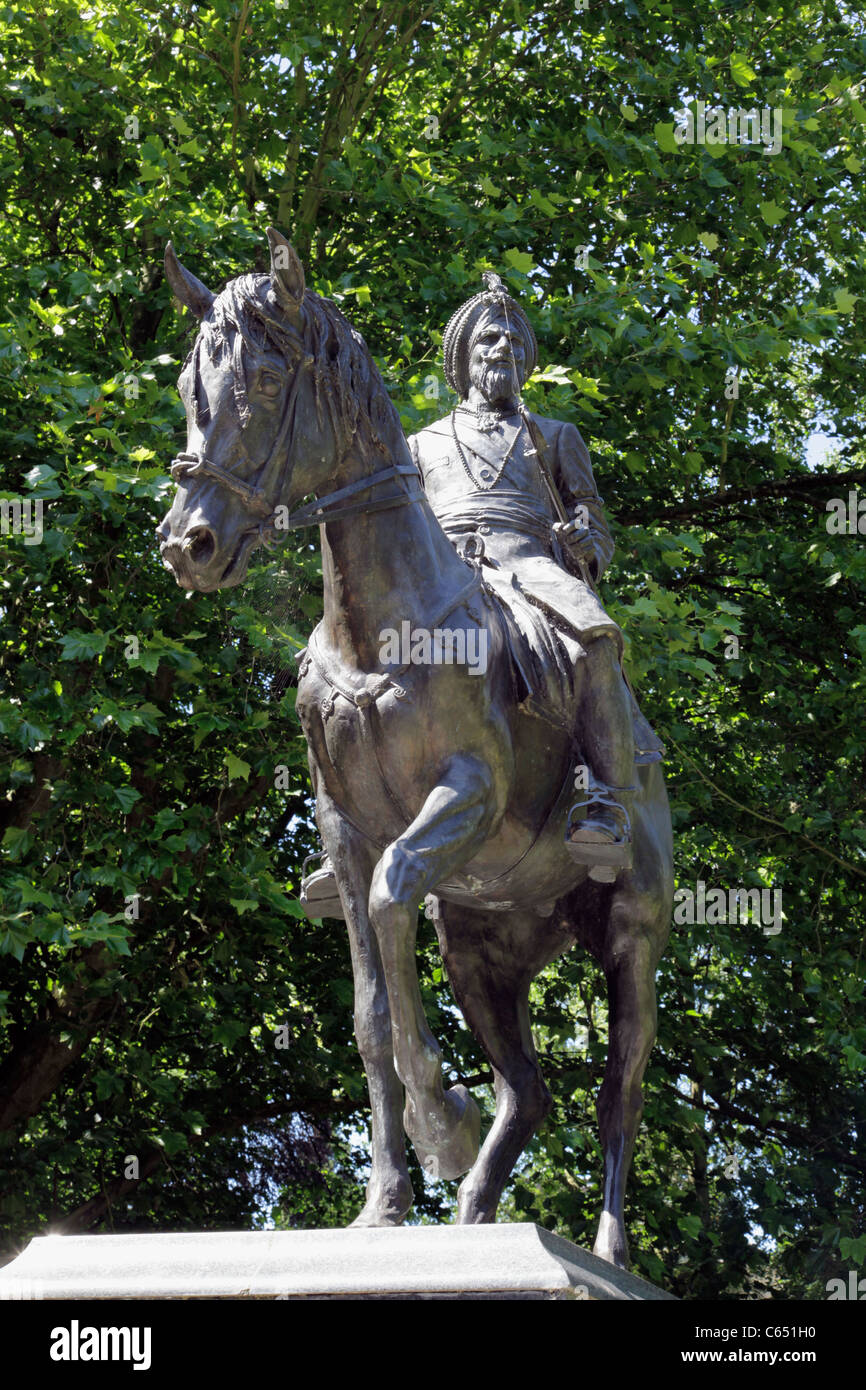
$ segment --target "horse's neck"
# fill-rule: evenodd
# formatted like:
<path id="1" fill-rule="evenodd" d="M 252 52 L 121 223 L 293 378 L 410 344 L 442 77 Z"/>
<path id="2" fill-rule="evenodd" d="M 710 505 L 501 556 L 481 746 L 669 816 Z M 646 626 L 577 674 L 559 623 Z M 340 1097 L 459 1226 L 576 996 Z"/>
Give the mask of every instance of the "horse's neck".
<path id="1" fill-rule="evenodd" d="M 385 628 L 400 630 L 405 619 L 415 627 L 431 626 L 438 620 L 451 595 L 456 596 L 467 583 L 468 570 L 445 535 L 424 494 L 419 499 L 380 511 L 362 512 L 322 527 L 322 557 L 324 588 L 323 639 L 346 666 L 368 671 L 377 668 Z M 350 458 L 341 470 L 340 485 L 369 476 L 392 463 L 409 462 L 408 450 L 399 450 L 396 455 L 371 463 L 365 458 Z M 377 486 L 368 496 L 376 502 L 406 486 L 416 491 L 414 480 L 404 474 Z"/>

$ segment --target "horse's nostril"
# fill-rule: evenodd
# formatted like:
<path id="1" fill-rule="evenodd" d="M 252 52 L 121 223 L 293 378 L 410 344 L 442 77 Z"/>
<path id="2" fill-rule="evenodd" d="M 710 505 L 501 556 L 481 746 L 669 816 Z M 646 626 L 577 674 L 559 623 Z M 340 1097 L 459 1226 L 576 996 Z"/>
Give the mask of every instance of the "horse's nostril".
<path id="1" fill-rule="evenodd" d="M 212 558 L 216 549 L 215 539 L 210 529 L 204 526 L 199 526 L 191 529 L 185 537 L 183 547 L 189 558 L 195 565 L 206 565 Z"/>

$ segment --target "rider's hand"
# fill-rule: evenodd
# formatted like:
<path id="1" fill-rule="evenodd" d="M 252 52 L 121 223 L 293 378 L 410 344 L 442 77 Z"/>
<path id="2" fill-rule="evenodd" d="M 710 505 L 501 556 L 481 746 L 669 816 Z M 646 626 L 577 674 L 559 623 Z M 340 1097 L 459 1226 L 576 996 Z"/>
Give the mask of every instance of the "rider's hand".
<path id="1" fill-rule="evenodd" d="M 557 537 L 567 548 L 569 552 L 575 559 L 589 562 L 595 558 L 595 544 L 592 538 L 590 530 L 580 522 L 574 520 L 567 523 L 558 522 L 554 525 L 553 530 Z"/>

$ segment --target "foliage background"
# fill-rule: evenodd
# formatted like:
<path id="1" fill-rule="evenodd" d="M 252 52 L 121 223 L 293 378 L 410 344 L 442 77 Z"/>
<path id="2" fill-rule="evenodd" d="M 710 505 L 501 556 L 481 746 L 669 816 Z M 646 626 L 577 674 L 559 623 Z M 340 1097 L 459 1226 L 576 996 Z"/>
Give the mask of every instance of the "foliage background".
<path id="1" fill-rule="evenodd" d="M 696 13 L 692 3 L 545 3 L 317 3 L 39 4 L 0 6 L 6 77 L 0 124 L 2 495 L 44 500 L 44 542 L 2 537 L 0 1226 L 7 1258 L 39 1230 L 178 1229 L 344 1223 L 361 1204 L 366 1094 L 352 1037 L 350 960 L 341 924 L 305 922 L 296 901 L 300 862 L 314 845 L 303 743 L 294 713 L 292 657 L 321 607 L 315 535 L 294 539 L 238 593 L 185 596 L 160 566 L 153 531 L 171 496 L 166 467 L 184 434 L 174 380 L 192 330 L 173 308 L 160 266 L 166 239 L 211 288 L 264 261 L 268 221 L 292 235 L 315 289 L 334 298 L 367 339 L 410 430 L 447 404 L 436 352 L 445 320 L 492 266 L 529 305 L 545 368 L 527 391 L 532 408 L 574 421 L 588 439 L 619 547 L 603 593 L 630 638 L 630 661 L 646 711 L 666 740 L 680 884 L 782 887 L 786 919 L 775 937 L 755 925 L 677 925 L 659 973 L 660 1019 L 628 1208 L 635 1269 L 685 1297 L 825 1297 L 826 1280 L 866 1264 L 864 1120 L 864 536 L 828 533 L 826 501 L 866 487 L 862 434 L 866 301 L 862 15 L 835 3 L 729 3 Z M 502 1215 L 537 1221 L 591 1247 L 602 1189 L 593 1107 L 605 1055 L 606 1005 L 600 972 L 576 953 L 545 973 L 534 990 L 535 1033 L 557 1108 L 521 1164 Z M 784 149 L 676 145 L 674 113 L 691 99 L 784 111 Z M 426 926 L 423 991 L 452 1075 L 467 1079 L 490 1114 L 486 1064 L 456 1016 Z M 424 1186 L 416 1166 L 417 1220 L 449 1219 L 454 1185 Z M 806 440 L 817 427 L 837 439 L 821 466 L 806 464 Z M 739 369 L 739 398 L 723 395 L 728 368 Z"/>

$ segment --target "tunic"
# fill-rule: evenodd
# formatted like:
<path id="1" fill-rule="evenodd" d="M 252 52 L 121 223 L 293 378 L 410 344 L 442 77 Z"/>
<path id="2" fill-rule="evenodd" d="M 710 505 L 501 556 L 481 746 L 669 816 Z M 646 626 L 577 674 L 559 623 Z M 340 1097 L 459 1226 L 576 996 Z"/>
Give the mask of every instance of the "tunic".
<path id="1" fill-rule="evenodd" d="M 585 580 L 563 566 L 573 562 L 553 538 L 551 528 L 558 519 L 534 451 L 532 438 L 516 412 L 479 430 L 475 413 L 456 411 L 456 430 L 471 477 L 460 458 L 450 415 L 409 437 L 411 453 L 421 473 L 430 504 L 449 537 L 457 544 L 473 533 L 482 536 L 487 563 L 514 574 L 525 594 L 548 610 L 556 625 L 583 642 L 609 632 L 622 653 L 622 634 Z M 586 445 L 574 425 L 535 415 L 531 417 L 546 443 L 548 465 L 570 518 L 578 506 L 584 506 L 594 552 L 586 566 L 593 581 L 598 581 L 615 550 L 596 487 Z"/>

